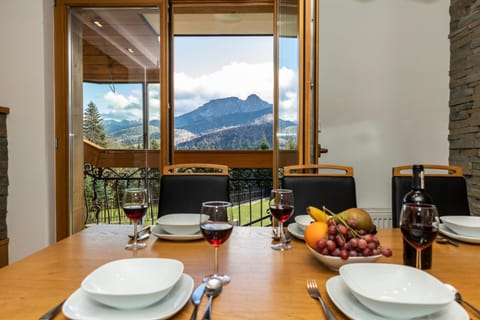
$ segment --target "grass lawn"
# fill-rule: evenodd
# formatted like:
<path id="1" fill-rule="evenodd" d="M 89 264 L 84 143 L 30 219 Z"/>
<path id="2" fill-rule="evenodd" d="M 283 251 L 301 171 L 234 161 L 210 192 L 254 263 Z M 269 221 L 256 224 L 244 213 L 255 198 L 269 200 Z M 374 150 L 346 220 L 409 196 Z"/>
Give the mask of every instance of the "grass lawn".
<path id="1" fill-rule="evenodd" d="M 265 199 L 252 201 L 251 203 L 246 203 L 239 205 L 241 206 L 236 205 L 233 207 L 234 213 L 234 219 L 239 220 L 239 225 L 243 225 L 261 218 L 262 217 L 268 217 L 263 220 L 252 224 L 252 226 L 264 226 L 270 224 L 267 211 L 268 207 L 268 198 L 263 198 Z M 121 209 L 112 208 L 108 210 L 102 210 L 99 215 L 99 223 L 120 224 L 130 224 L 130 222 Z M 145 225 L 156 223 L 157 205 L 154 205 L 149 208 L 144 220 Z M 90 212 L 90 219 L 85 223 L 90 224 L 94 224 L 97 222 Z"/>

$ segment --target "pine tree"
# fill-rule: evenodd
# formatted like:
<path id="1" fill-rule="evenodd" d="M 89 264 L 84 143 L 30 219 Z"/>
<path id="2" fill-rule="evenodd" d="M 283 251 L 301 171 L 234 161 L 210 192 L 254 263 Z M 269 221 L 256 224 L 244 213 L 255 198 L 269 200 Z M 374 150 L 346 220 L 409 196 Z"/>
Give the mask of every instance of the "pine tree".
<path id="1" fill-rule="evenodd" d="M 93 102 L 90 102 L 84 112 L 83 127 L 84 138 L 102 147 L 107 147 L 108 141 L 103 124 L 103 120 L 96 106 Z"/>
<path id="2" fill-rule="evenodd" d="M 262 134 L 262 139 L 260 147 L 261 150 L 268 150 L 270 149 L 270 145 L 269 144 L 266 136 L 264 132 Z"/>
<path id="3" fill-rule="evenodd" d="M 152 139 L 150 143 L 150 149 L 155 150 L 159 150 L 160 148 L 159 141 L 155 139 Z"/>
<path id="4" fill-rule="evenodd" d="M 285 148 L 287 150 L 296 150 L 297 146 L 297 145 L 293 139 L 291 138 L 290 137 L 287 141 Z"/>

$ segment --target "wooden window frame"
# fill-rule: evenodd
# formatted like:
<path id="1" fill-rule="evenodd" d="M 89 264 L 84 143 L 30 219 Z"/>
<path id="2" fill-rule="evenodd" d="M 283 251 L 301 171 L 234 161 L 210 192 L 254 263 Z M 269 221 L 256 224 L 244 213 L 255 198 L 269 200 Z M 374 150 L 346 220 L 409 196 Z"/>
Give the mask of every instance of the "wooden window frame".
<path id="1" fill-rule="evenodd" d="M 70 185 L 69 158 L 68 95 L 69 71 L 68 60 L 68 7 L 105 7 L 130 6 L 135 7 L 148 6 L 161 8 L 162 19 L 168 19 L 168 9 L 164 0 L 103 0 L 99 1 L 83 0 L 57 0 L 54 11 L 55 91 L 55 128 L 56 150 L 55 154 L 56 168 L 56 239 L 61 240 L 71 234 L 69 216 L 70 209 L 69 190 Z M 272 150 L 258 151 L 239 150 L 229 151 L 194 151 L 174 150 L 167 145 L 172 142 L 161 142 L 161 150 L 173 150 L 172 152 L 161 152 L 158 166 L 169 163 L 191 162 L 224 164 L 232 168 L 279 168 L 289 164 L 308 163 L 314 159 L 318 158 L 318 150 L 312 150 L 311 135 L 311 131 L 315 130 L 309 123 L 306 127 L 302 124 L 313 116 L 317 118 L 318 108 L 305 107 L 305 100 L 311 105 L 310 97 L 302 88 L 309 87 L 312 81 L 312 75 L 305 67 L 306 63 L 305 52 L 315 45 L 314 51 L 318 53 L 318 46 L 311 42 L 309 35 L 301 31 L 299 40 L 301 48 L 299 78 L 300 93 L 299 100 L 299 139 L 298 150 L 276 153 Z M 239 12 L 266 12 L 274 6 L 275 0 L 229 0 L 172 0 L 177 12 L 193 13 L 210 12 L 224 12 L 226 8 L 234 7 Z M 167 94 L 162 94 L 161 101 L 161 119 L 169 119 Z M 167 46 L 162 46 L 160 65 L 169 66 L 169 54 Z M 160 78 L 161 86 L 168 86 L 169 73 L 168 68 L 161 68 Z M 107 154 L 118 156 L 129 157 L 134 153 L 128 150 L 107 150 Z M 161 136 L 168 136 L 169 127 L 163 126 L 161 130 Z M 305 10 L 303 1 L 299 1 L 300 10 Z M 315 118 L 314 127 L 319 127 Z M 299 20 L 303 24 L 310 24 L 303 20 Z M 140 168 L 146 161 L 141 160 Z M 166 29 L 161 36 L 166 37 Z M 274 93 L 278 93 L 275 88 Z"/>

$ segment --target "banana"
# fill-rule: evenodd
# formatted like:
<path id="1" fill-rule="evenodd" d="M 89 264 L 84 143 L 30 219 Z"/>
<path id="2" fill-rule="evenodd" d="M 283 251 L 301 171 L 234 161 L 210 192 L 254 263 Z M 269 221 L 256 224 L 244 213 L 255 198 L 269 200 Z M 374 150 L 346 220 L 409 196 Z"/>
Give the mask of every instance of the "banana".
<path id="1" fill-rule="evenodd" d="M 322 210 L 313 206 L 308 206 L 306 210 L 307 212 L 314 221 L 327 222 L 330 217 L 329 215 Z"/>

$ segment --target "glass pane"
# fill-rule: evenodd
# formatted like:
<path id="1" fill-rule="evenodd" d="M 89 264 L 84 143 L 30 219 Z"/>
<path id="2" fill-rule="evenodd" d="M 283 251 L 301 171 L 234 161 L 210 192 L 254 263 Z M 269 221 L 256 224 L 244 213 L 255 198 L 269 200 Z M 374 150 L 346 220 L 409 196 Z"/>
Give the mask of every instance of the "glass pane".
<path id="1" fill-rule="evenodd" d="M 278 21 L 277 25 L 278 43 L 278 118 L 279 116 L 278 131 L 276 134 L 278 146 L 278 164 L 280 168 L 289 164 L 296 164 L 298 160 L 299 114 L 299 44 L 298 17 L 298 5 L 297 1 L 289 0 L 280 0 L 278 8 Z"/>
<path id="2" fill-rule="evenodd" d="M 241 13 L 243 14 L 200 14 L 192 15 L 178 14 L 174 16 L 174 108 L 175 150 L 271 150 L 273 146 L 273 37 L 272 29 L 273 14 Z M 183 23 L 189 17 L 189 24 Z"/>
<path id="3" fill-rule="evenodd" d="M 150 189 L 157 188 L 159 156 L 151 153 L 147 149 L 159 149 L 160 103 L 159 67 L 160 41 L 159 34 L 160 16 L 159 8 L 141 8 L 137 7 L 123 8 L 84 8 L 77 7 L 69 9 L 69 48 L 70 78 L 69 91 L 70 168 L 71 184 L 70 188 L 72 232 L 82 229 L 85 224 L 102 222 L 128 223 L 119 206 L 122 192 L 128 186 L 142 186 Z M 150 215 L 156 218 L 156 212 Z M 115 152 L 107 151 L 115 148 Z"/>

